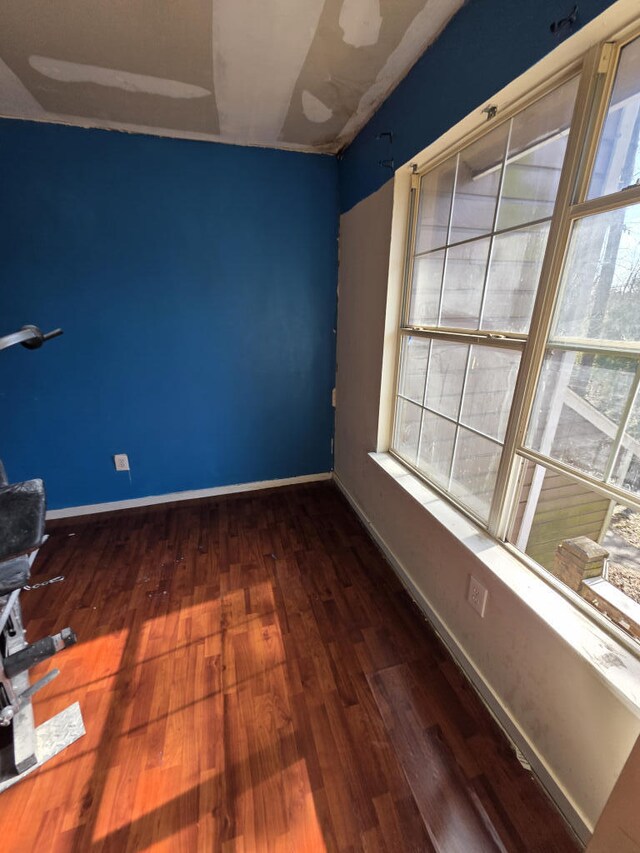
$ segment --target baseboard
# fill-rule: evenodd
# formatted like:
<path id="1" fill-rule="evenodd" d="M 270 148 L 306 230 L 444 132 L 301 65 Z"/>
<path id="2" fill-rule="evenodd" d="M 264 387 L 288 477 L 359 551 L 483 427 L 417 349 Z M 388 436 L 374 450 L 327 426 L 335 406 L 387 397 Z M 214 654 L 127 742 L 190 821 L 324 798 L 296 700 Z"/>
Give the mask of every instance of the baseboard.
<path id="1" fill-rule="evenodd" d="M 574 804 L 557 781 L 541 756 L 502 703 L 497 695 L 484 680 L 472 661 L 423 594 L 414 583 L 405 569 L 356 500 L 334 472 L 334 481 L 364 525 L 367 531 L 384 555 L 402 584 L 446 647 L 476 692 L 517 752 L 526 760 L 531 770 L 581 842 L 586 845 L 591 837 L 591 830 Z"/>
<path id="2" fill-rule="evenodd" d="M 204 489 L 175 492 L 132 499 L 71 507 L 47 511 L 46 518 L 49 520 L 95 514 L 181 501 L 191 500 L 275 488 L 291 485 L 309 483 L 328 480 L 332 478 L 332 472 L 325 472 L 286 478 L 229 485 Z"/>

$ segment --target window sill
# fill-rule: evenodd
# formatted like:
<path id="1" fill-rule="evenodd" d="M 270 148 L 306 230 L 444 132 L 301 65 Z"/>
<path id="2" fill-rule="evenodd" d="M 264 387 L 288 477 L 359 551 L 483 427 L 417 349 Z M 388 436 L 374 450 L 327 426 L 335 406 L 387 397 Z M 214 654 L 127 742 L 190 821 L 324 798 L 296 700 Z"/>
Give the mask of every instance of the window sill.
<path id="1" fill-rule="evenodd" d="M 627 596 L 624 592 L 612 584 L 604 577 L 598 577 L 582 581 L 588 589 L 590 594 L 589 598 L 595 607 L 610 615 L 614 621 L 626 623 L 628 630 L 640 639 L 640 605 Z"/>
<path id="2" fill-rule="evenodd" d="M 569 590 L 561 592 L 540 574 L 502 543 L 495 539 L 411 472 L 389 453 L 371 452 L 368 457 L 419 504 L 454 537 L 502 583 L 509 589 L 593 668 L 598 677 L 616 694 L 633 713 L 640 717 L 640 661 L 634 652 L 606 630 L 601 623 L 606 618 L 595 612 L 590 614 L 591 606 Z"/>

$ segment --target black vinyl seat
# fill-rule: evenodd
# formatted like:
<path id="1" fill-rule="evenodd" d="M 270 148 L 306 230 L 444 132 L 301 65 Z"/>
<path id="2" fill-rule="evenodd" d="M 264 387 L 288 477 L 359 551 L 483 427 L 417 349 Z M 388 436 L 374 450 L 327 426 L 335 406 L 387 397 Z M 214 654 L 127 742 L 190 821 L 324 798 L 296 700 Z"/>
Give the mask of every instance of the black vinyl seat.
<path id="1" fill-rule="evenodd" d="M 43 481 L 36 479 L 17 483 L 0 486 L 0 562 L 29 552 L 40 546 L 44 534 L 45 520 L 45 493 Z"/>
<path id="2" fill-rule="evenodd" d="M 22 556 L 0 563 L 0 597 L 7 595 L 16 589 L 22 588 L 28 583 L 30 576 L 30 564 L 27 556 Z"/>
<path id="3" fill-rule="evenodd" d="M 30 570 L 28 554 L 41 545 L 44 534 L 46 505 L 44 484 L 40 478 L 12 484 L 8 483 L 5 469 L 0 461 L 0 596 L 8 594 L 15 589 L 23 587 L 29 579 Z"/>

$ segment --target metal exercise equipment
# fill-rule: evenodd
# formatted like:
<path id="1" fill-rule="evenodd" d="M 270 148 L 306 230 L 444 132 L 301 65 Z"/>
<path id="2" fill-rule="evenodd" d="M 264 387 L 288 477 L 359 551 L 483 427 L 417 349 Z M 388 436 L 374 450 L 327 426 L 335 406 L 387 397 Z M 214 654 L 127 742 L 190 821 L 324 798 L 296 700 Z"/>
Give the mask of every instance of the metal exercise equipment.
<path id="1" fill-rule="evenodd" d="M 45 342 L 63 334 L 63 330 L 59 328 L 47 333 L 43 333 L 37 326 L 31 325 L 25 325 L 18 331 L 0 338 L 0 350 L 8 348 L 14 345 L 19 344 L 29 349 L 37 349 Z"/>
<path id="2" fill-rule="evenodd" d="M 32 643 L 27 642 L 20 604 L 20 593 L 28 584 L 31 566 L 39 548 L 46 538 L 44 531 L 46 504 L 44 484 L 38 479 L 10 484 L 0 460 L 0 792 L 24 777 L 85 733 L 78 702 L 74 704 L 36 728 L 31 703 L 33 696 L 52 681 L 60 672 L 55 668 L 31 685 L 29 678 L 29 669 L 76 642 L 76 636 L 70 627 Z M 36 349 L 50 339 L 62 334 L 61 328 L 44 335 L 37 326 L 25 326 L 19 331 L 0 338 L 0 350 L 19 344 L 30 349 Z"/>

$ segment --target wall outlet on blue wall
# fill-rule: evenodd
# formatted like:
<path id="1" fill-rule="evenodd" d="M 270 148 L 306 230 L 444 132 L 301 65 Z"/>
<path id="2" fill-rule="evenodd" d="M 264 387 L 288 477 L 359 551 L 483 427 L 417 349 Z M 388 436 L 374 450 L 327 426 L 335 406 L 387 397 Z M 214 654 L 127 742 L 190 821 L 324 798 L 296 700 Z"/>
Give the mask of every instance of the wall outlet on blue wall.
<path id="1" fill-rule="evenodd" d="M 127 454 L 115 454 L 113 458 L 116 471 L 130 471 L 129 459 Z"/>

